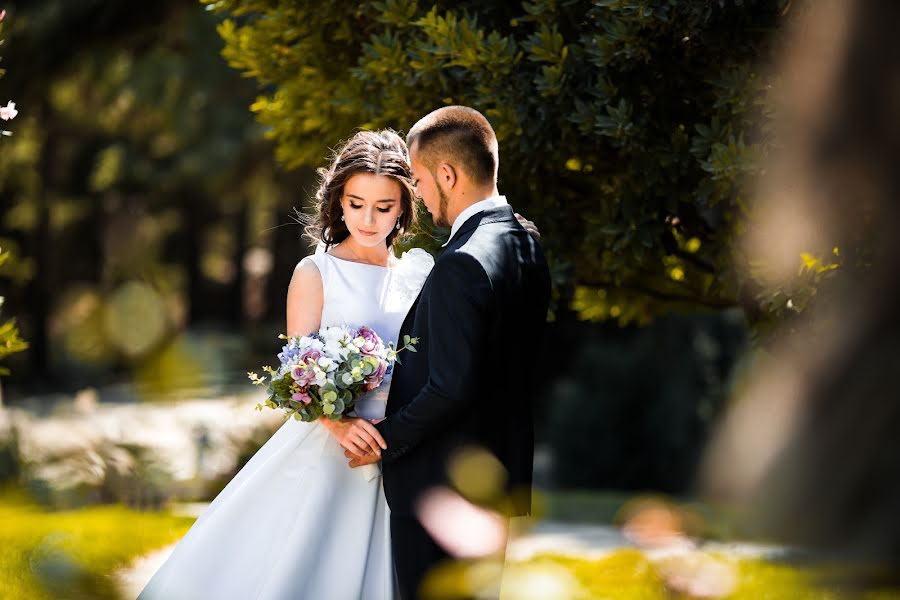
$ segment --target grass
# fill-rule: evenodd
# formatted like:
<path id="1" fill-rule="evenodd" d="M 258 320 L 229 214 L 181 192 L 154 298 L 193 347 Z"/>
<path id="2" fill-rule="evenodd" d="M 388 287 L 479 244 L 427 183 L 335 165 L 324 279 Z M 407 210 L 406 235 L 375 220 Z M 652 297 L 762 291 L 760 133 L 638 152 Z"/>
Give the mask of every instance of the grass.
<path id="1" fill-rule="evenodd" d="M 585 559 L 548 555 L 540 555 L 507 568 L 504 591 L 511 575 L 513 594 L 503 594 L 504 600 L 523 600 L 532 596 L 519 590 L 541 590 L 533 596 L 545 600 L 671 600 L 675 598 L 690 598 L 667 590 L 663 573 L 667 567 L 666 562 L 652 563 L 640 551 L 628 549 L 619 551 L 601 559 Z M 836 591 L 815 584 L 816 572 L 787 565 L 760 560 L 746 560 L 731 562 L 720 557 L 714 557 L 718 564 L 733 565 L 734 586 L 723 598 L 729 600 L 838 600 L 844 597 Z M 855 597 L 861 600 L 897 600 L 900 596 L 899 592 L 884 591 L 865 594 Z M 690 565 L 686 565 L 685 572 L 690 571 Z"/>
<path id="2" fill-rule="evenodd" d="M 50 512 L 40 507 L 20 490 L 0 490 L 0 599 L 109 599 L 118 598 L 115 583 L 110 575 L 136 557 L 178 540 L 189 528 L 195 519 L 162 513 L 139 512 L 119 505 L 92 507 L 60 512 Z"/>
<path id="3" fill-rule="evenodd" d="M 35 599 L 109 600 L 118 598 L 115 583 L 110 575 L 137 557 L 176 541 L 189 529 L 195 519 L 163 513 L 134 511 L 122 506 L 100 506 L 54 513 L 40 507 L 21 491 L 0 489 L 0 600 Z M 637 550 L 623 549 L 603 558 L 589 559 L 546 554 L 508 565 L 504 579 L 504 600 L 668 600 L 687 597 L 674 594 L 666 588 L 664 572 L 671 566 L 664 561 L 652 562 Z M 731 562 L 726 558 L 712 557 L 720 564 L 730 565 L 736 582 L 726 600 L 839 600 L 840 594 L 814 584 L 812 571 L 789 565 L 758 560 Z M 606 521 L 617 511 L 622 499 L 612 497 L 606 505 L 594 506 L 596 521 Z M 574 518 L 586 502 L 576 497 L 569 506 L 556 505 L 556 517 L 565 512 Z M 898 600 L 899 594 L 888 592 L 862 596 L 863 600 Z M 456 585 L 464 578 L 458 572 L 452 576 Z M 689 572 L 692 565 L 681 565 Z"/>
<path id="4" fill-rule="evenodd" d="M 678 572 L 679 565 L 662 561 L 654 563 L 639 551 L 623 549 L 601 559 L 584 559 L 547 554 L 513 565 L 513 571 L 525 575 L 521 583 L 526 590 L 531 585 L 531 576 L 543 574 L 545 582 L 556 581 L 561 592 L 558 597 L 575 600 L 597 599 L 610 600 L 669 600 L 673 598 L 687 598 L 667 590 L 663 571 Z M 720 565 L 730 565 L 736 582 L 726 598 L 732 600 L 834 600 L 845 597 L 827 583 L 839 579 L 846 567 L 837 566 L 830 570 L 820 565 L 816 567 L 753 559 L 733 561 L 721 556 L 709 556 Z M 540 518 L 564 522 L 612 525 L 620 521 L 624 509 L 638 497 L 635 493 L 585 490 L 545 490 L 536 494 L 535 505 Z M 677 507 L 693 534 L 707 540 L 731 541 L 752 539 L 752 530 L 747 526 L 748 517 L 725 507 L 714 506 L 692 499 L 674 499 L 651 495 L 645 497 L 659 497 Z M 857 595 L 858 600 L 900 600 L 900 591 L 890 590 Z M 696 565 L 685 564 L 680 567 L 689 574 Z M 553 593 L 541 593 L 538 597 L 553 598 Z"/>
<path id="5" fill-rule="evenodd" d="M 730 508 L 716 506 L 691 498 L 676 498 L 658 494 L 639 494 L 634 492 L 569 489 L 559 490 L 536 490 L 533 497 L 535 514 L 538 518 L 571 523 L 585 523 L 609 525 L 616 524 L 624 508 L 639 498 L 657 498 L 676 506 L 683 515 L 691 520 L 687 523 L 694 528 L 690 533 L 708 540 L 746 540 L 752 538 L 752 531 L 748 524 L 748 516 Z"/>

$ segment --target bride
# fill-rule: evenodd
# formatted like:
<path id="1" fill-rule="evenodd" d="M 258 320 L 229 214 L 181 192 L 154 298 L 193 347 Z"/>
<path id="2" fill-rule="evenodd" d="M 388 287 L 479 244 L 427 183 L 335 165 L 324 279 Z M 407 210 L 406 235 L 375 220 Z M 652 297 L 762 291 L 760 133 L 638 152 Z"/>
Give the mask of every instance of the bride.
<path id="1" fill-rule="evenodd" d="M 299 599 L 308 598 L 389 600 L 395 596 L 388 513 L 378 468 L 349 469 L 344 452 L 380 454 L 385 442 L 370 421 L 384 417 L 390 381 L 388 377 L 380 387 L 359 399 L 353 417 L 309 423 L 287 420 L 209 505 L 140 594 L 143 600 Z M 287 335 L 306 335 L 328 325 L 368 325 L 386 341 L 396 342 L 402 323 L 435 261 L 422 249 L 414 249 L 395 259 L 392 242 L 415 222 L 415 204 L 407 146 L 394 131 L 358 132 L 336 152 L 329 168 L 320 170 L 321 181 L 317 194 L 317 215 L 306 231 L 321 244 L 318 254 L 303 259 L 295 268 L 287 296 Z"/>

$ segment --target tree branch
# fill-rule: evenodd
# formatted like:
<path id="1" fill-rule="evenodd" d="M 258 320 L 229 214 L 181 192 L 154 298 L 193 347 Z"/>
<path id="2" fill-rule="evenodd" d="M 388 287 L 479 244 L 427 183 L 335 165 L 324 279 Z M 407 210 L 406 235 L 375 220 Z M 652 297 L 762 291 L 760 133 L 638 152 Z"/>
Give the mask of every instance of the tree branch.
<path id="1" fill-rule="evenodd" d="M 740 306 L 736 300 L 718 300 L 714 298 L 708 298 L 697 295 L 687 295 L 664 291 L 638 284 L 615 285 L 609 282 L 593 282 L 586 284 L 593 287 L 605 287 L 605 288 L 631 292 L 642 295 L 648 296 L 657 300 L 668 302 L 683 303 L 717 309 L 725 309 Z"/>

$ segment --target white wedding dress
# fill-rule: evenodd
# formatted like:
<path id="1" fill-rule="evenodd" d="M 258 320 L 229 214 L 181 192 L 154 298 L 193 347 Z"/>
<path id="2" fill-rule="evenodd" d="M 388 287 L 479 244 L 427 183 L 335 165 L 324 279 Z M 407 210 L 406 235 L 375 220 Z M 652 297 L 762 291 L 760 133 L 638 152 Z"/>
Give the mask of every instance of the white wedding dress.
<path id="1" fill-rule="evenodd" d="M 389 517 L 378 464 L 351 470 L 340 445 L 321 424 L 290 420 L 283 424 L 203 512 L 138 597 L 143 600 L 304 600 L 391 600 L 394 596 L 394 579 L 390 545 Z M 315 263 L 323 279 L 324 299 L 321 325 L 369 325 L 386 341 L 396 341 L 403 321 L 433 265 L 433 258 L 423 250 L 413 249 L 386 267 L 352 262 L 321 253 L 303 259 Z M 359 399 L 355 414 L 367 418 L 384 417 L 390 382 L 387 378 L 379 388 Z"/>

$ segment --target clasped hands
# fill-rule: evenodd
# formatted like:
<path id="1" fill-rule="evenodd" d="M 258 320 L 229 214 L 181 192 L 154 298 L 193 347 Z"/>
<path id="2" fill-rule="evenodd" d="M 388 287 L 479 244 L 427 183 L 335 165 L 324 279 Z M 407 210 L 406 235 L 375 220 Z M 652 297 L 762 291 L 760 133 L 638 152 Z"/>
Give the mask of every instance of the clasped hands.
<path id="1" fill-rule="evenodd" d="M 359 417 L 343 417 L 337 420 L 332 421 L 326 418 L 321 419 L 322 423 L 339 442 L 344 449 L 344 454 L 349 459 L 349 467 L 354 468 L 375 463 L 381 460 L 381 451 L 387 448 L 387 444 L 377 429 L 374 424 L 384 419 L 378 419 L 370 421 Z"/>

